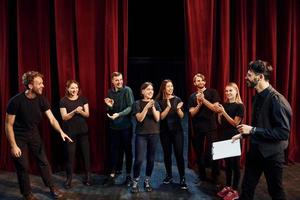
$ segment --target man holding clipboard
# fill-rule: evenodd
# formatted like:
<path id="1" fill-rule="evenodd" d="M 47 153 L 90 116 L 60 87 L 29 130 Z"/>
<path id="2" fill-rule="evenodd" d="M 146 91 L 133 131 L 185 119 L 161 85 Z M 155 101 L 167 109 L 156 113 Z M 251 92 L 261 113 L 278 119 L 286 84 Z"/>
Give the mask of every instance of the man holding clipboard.
<path id="1" fill-rule="evenodd" d="M 270 75 L 273 69 L 269 63 L 260 60 L 249 62 L 248 71 L 245 78 L 248 87 L 253 88 L 258 92 L 253 98 L 252 119 L 252 126 L 243 124 L 238 126 L 237 127 L 240 134 L 233 137 L 233 141 L 242 137 L 240 136 L 250 135 L 250 150 L 247 154 L 244 177 L 242 184 L 242 191 L 240 199 L 253 199 L 256 186 L 258 184 L 261 174 L 264 173 L 267 183 L 270 196 L 274 199 L 286 199 L 282 184 L 282 176 L 284 157 L 284 151 L 287 147 L 291 124 L 292 111 L 290 105 L 283 95 L 282 95 L 271 86 L 269 82 Z"/>

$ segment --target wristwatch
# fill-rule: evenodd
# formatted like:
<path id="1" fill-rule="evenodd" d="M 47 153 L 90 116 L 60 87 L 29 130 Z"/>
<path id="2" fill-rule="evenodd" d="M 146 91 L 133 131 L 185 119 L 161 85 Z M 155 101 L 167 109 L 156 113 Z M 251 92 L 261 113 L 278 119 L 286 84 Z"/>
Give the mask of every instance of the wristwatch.
<path id="1" fill-rule="evenodd" d="M 256 130 L 256 127 L 252 127 L 251 131 L 250 129 L 250 134 L 254 134 Z"/>

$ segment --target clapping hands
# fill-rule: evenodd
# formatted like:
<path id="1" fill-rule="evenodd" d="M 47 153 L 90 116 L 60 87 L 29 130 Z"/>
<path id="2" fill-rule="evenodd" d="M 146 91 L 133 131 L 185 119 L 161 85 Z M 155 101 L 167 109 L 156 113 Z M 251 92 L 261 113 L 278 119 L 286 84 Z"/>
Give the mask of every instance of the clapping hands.
<path id="1" fill-rule="evenodd" d="M 113 99 L 109 98 L 105 98 L 104 101 L 107 106 L 112 107 L 113 107 L 114 101 Z"/>

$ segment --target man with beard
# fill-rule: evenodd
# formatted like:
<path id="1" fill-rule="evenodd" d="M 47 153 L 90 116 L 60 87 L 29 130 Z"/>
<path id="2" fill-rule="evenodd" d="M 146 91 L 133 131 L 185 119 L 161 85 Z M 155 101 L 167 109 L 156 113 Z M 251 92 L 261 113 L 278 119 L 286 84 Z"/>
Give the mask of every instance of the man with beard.
<path id="1" fill-rule="evenodd" d="M 209 163 L 211 166 L 211 174 L 212 180 L 216 185 L 218 182 L 219 170 L 218 161 L 212 161 L 211 150 L 212 142 L 217 141 L 217 133 L 216 114 L 214 113 L 218 111 L 218 103 L 220 99 L 218 93 L 215 89 L 207 88 L 205 86 L 206 83 L 205 76 L 199 73 L 194 76 L 193 81 L 197 91 L 193 93 L 190 97 L 188 106 L 190 115 L 192 120 L 192 126 L 194 133 L 192 140 L 195 149 L 197 162 L 199 173 L 199 177 L 195 183 L 199 184 L 203 181 L 207 181 L 206 167 Z"/>
<path id="2" fill-rule="evenodd" d="M 51 189 L 50 190 L 52 197 L 56 199 L 62 197 L 62 193 L 55 187 L 52 178 L 51 171 L 38 130 L 38 125 L 42 118 L 42 113 L 45 113 L 53 127 L 59 132 L 62 139 L 72 142 L 72 141 L 62 130 L 59 124 L 51 112 L 49 103 L 46 98 L 42 96 L 44 86 L 43 81 L 43 75 L 35 71 L 29 71 L 23 74 L 22 79 L 23 83 L 26 88 L 24 92 L 18 94 L 9 100 L 6 116 L 5 129 L 8 140 L 11 147 L 11 152 L 17 172 L 18 181 L 21 193 L 26 200 L 36 200 L 37 198 L 32 194 L 31 189 L 28 171 L 28 160 L 27 149 L 32 154 L 37 162 L 44 184 Z"/>
<path id="3" fill-rule="evenodd" d="M 240 199 L 246 200 L 253 199 L 256 186 L 262 173 L 264 173 L 267 182 L 269 194 L 271 195 L 272 199 L 285 199 L 285 194 L 282 185 L 282 176 L 284 157 L 284 151 L 287 147 L 291 124 L 292 111 L 290 105 L 284 97 L 270 85 L 269 81 L 270 75 L 273 69 L 269 63 L 260 60 L 249 62 L 248 71 L 245 78 L 248 87 L 253 88 L 258 92 L 253 98 L 252 121 L 252 126 L 243 124 L 237 126 L 238 130 L 240 134 L 234 136 L 233 141 L 241 137 L 241 136 L 250 135 L 250 151 L 247 153 L 244 176 L 242 184 L 242 193 Z"/>
<path id="4" fill-rule="evenodd" d="M 133 94 L 131 88 L 127 86 L 123 86 L 123 75 L 119 72 L 113 72 L 111 76 L 112 88 L 108 92 L 108 97 L 104 99 L 105 104 L 107 108 L 107 115 L 109 118 L 110 123 L 109 128 L 110 133 L 109 133 L 111 149 L 111 155 L 110 174 L 108 179 L 105 185 L 113 185 L 115 182 L 115 178 L 118 173 L 116 172 L 123 169 L 120 164 L 122 164 L 124 152 L 125 153 L 126 165 L 126 177 L 125 184 L 129 187 L 132 181 L 131 177 L 132 159 L 132 128 L 131 117 L 132 105 L 134 101 Z"/>

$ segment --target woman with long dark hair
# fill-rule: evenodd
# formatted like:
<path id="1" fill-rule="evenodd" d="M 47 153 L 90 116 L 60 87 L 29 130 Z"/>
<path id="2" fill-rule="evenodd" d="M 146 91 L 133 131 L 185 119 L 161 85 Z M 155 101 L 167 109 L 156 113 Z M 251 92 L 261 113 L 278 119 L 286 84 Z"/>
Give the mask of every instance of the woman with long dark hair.
<path id="1" fill-rule="evenodd" d="M 66 173 L 67 177 L 64 185 L 66 189 L 69 189 L 71 186 L 74 164 L 76 149 L 77 144 L 82 152 L 83 157 L 85 172 L 85 178 L 83 182 L 87 186 L 91 185 L 90 174 L 90 157 L 89 150 L 88 127 L 85 119 L 89 117 L 89 109 L 88 102 L 86 98 L 80 95 L 80 91 L 79 84 L 76 80 L 68 80 L 66 84 L 66 92 L 65 96 L 60 101 L 60 111 L 63 121 L 63 130 L 71 137 L 74 142 L 72 143 L 66 143 L 66 152 L 67 156 L 66 167 Z"/>
<path id="2" fill-rule="evenodd" d="M 154 166 L 155 154 L 157 145 L 159 138 L 160 127 L 159 123 L 161 110 L 158 103 L 153 98 L 154 91 L 153 90 L 153 84 L 150 82 L 144 82 L 141 87 L 141 91 L 142 99 L 136 101 L 133 105 L 133 115 L 136 119 L 137 122 L 135 132 L 135 158 L 133 170 L 133 181 L 131 189 L 131 193 L 135 193 L 139 192 L 138 184 L 140 177 L 140 173 L 141 167 L 144 159 L 145 153 L 147 159 L 146 172 L 146 176 L 144 182 L 144 190 L 151 193 L 152 189 L 151 180 L 150 180 Z"/>
<path id="3" fill-rule="evenodd" d="M 164 154 L 164 161 L 166 172 L 166 176 L 162 183 L 168 184 L 173 182 L 172 167 L 172 149 L 173 147 L 177 165 L 178 170 L 180 177 L 180 185 L 181 189 L 187 189 L 185 178 L 185 170 L 183 152 L 184 137 L 183 132 L 181 121 L 184 116 L 183 108 L 183 104 L 182 100 L 178 97 L 174 95 L 174 87 L 172 81 L 168 79 L 162 81 L 159 92 L 156 98 L 162 110 L 161 114 L 160 137 L 163 150 Z"/>

